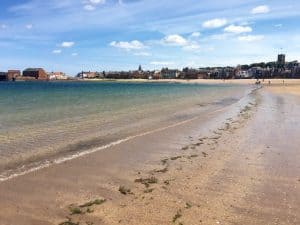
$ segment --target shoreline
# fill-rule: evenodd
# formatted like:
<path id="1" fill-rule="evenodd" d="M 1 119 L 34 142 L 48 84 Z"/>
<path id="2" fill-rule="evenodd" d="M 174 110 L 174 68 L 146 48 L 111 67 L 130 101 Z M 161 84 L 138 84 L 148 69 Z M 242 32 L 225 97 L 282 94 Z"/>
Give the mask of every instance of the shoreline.
<path id="1" fill-rule="evenodd" d="M 96 82 L 125 82 L 132 83 L 130 82 L 143 83 L 152 83 L 150 82 L 157 83 L 182 83 L 201 84 L 247 84 L 247 85 L 256 83 L 257 79 L 228 79 L 224 80 L 218 79 L 188 79 L 190 80 L 184 79 L 161 79 L 157 80 L 139 79 L 82 79 L 84 80 L 79 80 L 77 81 Z M 276 84 L 277 85 L 282 85 L 283 81 L 284 80 L 286 85 L 292 84 L 299 85 L 300 83 L 300 79 L 279 79 L 275 78 L 276 79 L 263 79 L 265 80 L 259 79 L 263 85 L 268 85 L 268 81 L 270 80 L 272 85 Z"/>
<path id="2" fill-rule="evenodd" d="M 99 151 L 107 149 L 121 144 L 136 138 L 148 135 L 156 132 L 161 131 L 175 127 L 183 124 L 188 123 L 197 119 L 199 119 L 199 115 L 190 119 L 179 122 L 163 127 L 158 128 L 153 130 L 151 130 L 138 134 L 131 136 L 125 137 L 124 139 L 120 139 L 109 143 L 105 145 L 94 148 L 76 153 L 65 157 L 52 160 L 47 160 L 39 166 L 31 168 L 28 170 L 23 171 L 19 173 L 14 173 L 10 175 L 7 177 L 1 177 L 0 175 L 0 183 L 6 181 L 13 179 L 17 177 L 32 173 L 33 172 L 46 168 L 73 160 L 81 157 L 87 155 L 95 153 Z M 209 113 L 214 113 L 223 109 L 217 109 Z"/>
<path id="3" fill-rule="evenodd" d="M 124 140 L 151 131 L 176 124 L 209 112 L 213 110 L 230 104 L 236 101 L 243 96 L 245 91 L 254 87 L 239 87 L 236 89 L 224 88 L 230 90 L 226 93 L 221 91 L 222 95 L 217 92 L 209 91 L 209 95 L 205 96 L 205 89 L 199 89 L 200 93 L 204 93 L 204 97 L 181 96 L 175 101 L 171 100 L 160 103 L 163 101 L 148 101 L 143 106 L 149 108 L 145 110 L 137 104 L 133 105 L 135 109 L 133 112 L 130 107 L 115 112 L 121 116 L 116 116 L 110 113 L 110 117 L 103 113 L 93 114 L 84 117 L 73 122 L 72 117 L 52 122 L 54 123 L 47 122 L 45 126 L 39 123 L 18 128 L 5 134 L 4 132 L 0 134 L 1 143 L 0 148 L 8 150 L 2 152 L 3 159 L 0 163 L 0 181 L 6 180 L 8 177 L 12 177 L 42 168 L 47 167 L 70 158 L 78 157 L 89 152 L 93 152 Z M 14 148 L 21 143 L 23 149 Z M 69 133 L 74 134 L 71 138 L 67 138 Z M 56 134 L 58 130 L 62 134 L 58 137 Z M 34 132 L 36 136 L 32 136 L 30 132 Z M 48 135 L 42 135 L 46 131 Z M 28 131 L 27 135 L 22 135 Z M 13 154 L 15 150 L 18 154 Z M 231 95 L 235 95 L 234 99 Z M 83 137 L 75 137 L 79 135 Z M 145 99 L 138 102 L 145 101 Z M 85 126 L 87 127 L 84 131 Z"/>
<path id="4" fill-rule="evenodd" d="M 195 115 L 190 118 L 182 120 L 174 121 L 171 123 L 166 123 L 161 127 L 153 126 L 141 131 L 141 133 L 133 133 L 128 135 L 130 136 L 125 136 L 121 139 L 112 139 L 112 141 L 99 146 L 77 151 L 74 150 L 75 153 L 70 154 L 62 152 L 61 154 L 50 156 L 47 158 L 36 161 L 28 164 L 24 164 L 8 170 L 3 172 L 0 176 L 0 183 L 21 176 L 46 168 L 72 160 L 90 154 L 110 148 L 114 146 L 119 145 L 133 139 L 168 129 L 199 119 L 203 114 L 209 115 L 214 113 L 225 109 L 232 106 L 232 103 L 227 103 L 221 106 L 214 106 L 213 102 L 205 106 L 200 106 L 204 108 L 197 112 L 197 115 Z M 250 89 L 250 92 L 257 91 L 257 87 L 253 89 Z M 244 96 L 244 98 L 248 96 Z M 237 100 L 240 101 L 241 99 Z"/>
<path id="5" fill-rule="evenodd" d="M 214 224 L 261 224 L 265 223 L 298 224 L 300 216 L 297 210 L 300 205 L 300 181 L 298 164 L 300 157 L 297 147 L 300 143 L 296 137 L 300 128 L 293 121 L 300 112 L 294 103 L 300 101 L 296 95 L 288 95 L 284 92 L 273 92 L 272 86 L 255 91 L 248 98 L 226 108 L 181 124 L 131 139 L 120 145 L 110 146 L 110 151 L 100 151 L 87 155 L 0 183 L 0 204 L 4 210 L 0 212 L 0 223 L 6 225 L 17 224 L 32 225 L 49 224 L 58 225 L 65 221 L 83 224 L 89 223 L 100 224 Z M 79 206 L 97 199 L 105 199 L 105 202 L 87 207 Z M 79 208 L 80 212 L 70 215 L 70 209 Z M 292 142 L 284 141 L 289 134 Z M 279 215 L 277 209 L 281 210 Z M 120 193 L 121 189 L 125 194 Z"/>
<path id="6" fill-rule="evenodd" d="M 50 80 L 46 82 L 91 82 L 91 83 L 96 82 L 101 82 L 106 83 L 104 82 L 136 83 L 172 83 L 195 84 L 232 84 L 247 85 L 251 85 L 256 84 L 257 79 L 227 79 L 223 80 L 219 79 L 157 79 L 159 80 L 151 79 L 153 80 L 145 79 L 77 79 L 79 80 L 73 79 L 75 80 Z M 271 78 L 273 79 L 259 79 L 259 80 L 263 86 L 284 85 L 300 85 L 300 79 L 275 78 Z M 44 82 L 46 81 L 16 81 L 17 83 L 20 82 Z M 270 85 L 269 83 L 270 80 Z"/>

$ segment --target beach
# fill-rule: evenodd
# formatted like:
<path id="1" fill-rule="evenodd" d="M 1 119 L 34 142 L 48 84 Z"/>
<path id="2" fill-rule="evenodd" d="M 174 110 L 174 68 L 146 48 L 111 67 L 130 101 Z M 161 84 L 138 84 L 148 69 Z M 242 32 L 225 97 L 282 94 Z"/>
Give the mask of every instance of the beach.
<path id="1" fill-rule="evenodd" d="M 141 126 L 138 133 L 133 132 L 125 133 L 121 140 L 115 139 L 103 148 L 65 160 L 4 180 L 0 184 L 0 224 L 5 225 L 21 224 L 25 225 L 124 224 L 148 225 L 165 224 L 300 224 L 300 218 L 300 154 L 299 150 L 300 140 L 298 136 L 300 131 L 299 120 L 300 113 L 299 82 L 295 80 L 286 80 L 284 84 L 281 80 L 272 80 L 271 85 L 266 80 L 261 87 L 257 86 L 243 96 L 231 101 L 224 101 L 220 104 L 210 104 L 208 108 L 203 108 L 199 111 L 188 107 L 193 113 L 180 115 L 171 121 L 163 120 L 159 126 Z M 226 84 L 242 82 L 246 85 L 253 84 L 253 80 L 245 81 L 225 81 Z M 197 81 L 182 81 L 191 83 Z M 154 124 L 160 123 L 154 120 Z"/>
<path id="2" fill-rule="evenodd" d="M 181 122 L 237 101 L 253 88 L 253 85 L 237 84 L 211 84 L 154 82 L 123 82 L 74 82 L 54 82 L 0 83 L 0 181 L 30 171 L 47 166 L 55 162 L 77 157 L 120 141 L 139 134 Z"/>

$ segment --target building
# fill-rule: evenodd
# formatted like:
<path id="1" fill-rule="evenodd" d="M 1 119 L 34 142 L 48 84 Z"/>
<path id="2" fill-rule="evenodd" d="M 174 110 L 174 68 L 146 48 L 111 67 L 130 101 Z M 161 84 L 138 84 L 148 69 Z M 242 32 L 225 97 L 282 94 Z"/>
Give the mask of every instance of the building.
<path id="1" fill-rule="evenodd" d="M 285 64 L 285 58 L 286 58 L 285 54 L 280 54 L 278 55 L 277 64 L 278 68 L 284 68 Z"/>
<path id="2" fill-rule="evenodd" d="M 107 79 L 132 79 L 132 72 L 128 71 L 107 71 L 109 72 L 105 72 L 105 76 L 103 76 Z"/>
<path id="3" fill-rule="evenodd" d="M 156 80 L 161 79 L 161 71 L 157 70 L 153 72 L 150 77 L 147 78 L 150 79 L 152 79 L 150 80 L 155 79 Z"/>
<path id="4" fill-rule="evenodd" d="M 299 67 L 295 67 L 292 72 L 292 78 L 296 78 L 299 79 L 300 77 L 300 67 L 298 66 Z"/>
<path id="5" fill-rule="evenodd" d="M 100 79 L 104 78 L 104 73 L 106 72 L 101 73 L 103 72 L 97 72 L 87 71 L 83 71 L 77 74 L 77 78 L 84 79 Z"/>
<path id="6" fill-rule="evenodd" d="M 8 80 L 8 76 L 7 72 L 0 72 L 0 81 L 7 81 Z"/>
<path id="7" fill-rule="evenodd" d="M 65 73 L 61 72 L 52 72 L 47 75 L 49 75 L 49 79 L 52 80 L 67 80 L 68 78 Z"/>
<path id="8" fill-rule="evenodd" d="M 48 76 L 44 69 L 40 68 L 28 68 L 23 71 L 23 75 L 22 75 L 24 79 L 29 79 L 44 80 L 48 80 Z"/>
<path id="9" fill-rule="evenodd" d="M 183 79 L 204 79 L 208 78 L 208 74 L 207 71 L 199 69 L 195 69 L 186 67 L 186 68 L 183 69 L 180 75 L 180 78 Z"/>
<path id="10" fill-rule="evenodd" d="M 250 74 L 252 78 L 254 78 L 258 79 L 263 78 L 263 69 L 260 67 L 251 67 L 253 68 L 249 69 L 249 74 Z"/>
<path id="11" fill-rule="evenodd" d="M 243 79 L 252 78 L 252 74 L 250 70 L 237 70 L 234 77 Z"/>
<path id="12" fill-rule="evenodd" d="M 173 69 L 163 68 L 161 71 L 161 78 L 164 79 L 174 79 L 178 78 L 180 74 L 179 70 Z"/>
<path id="13" fill-rule="evenodd" d="M 19 77 L 21 76 L 21 71 L 19 70 L 8 70 L 8 81 L 14 81 Z"/>
<path id="14" fill-rule="evenodd" d="M 145 71 L 139 70 L 137 71 L 133 71 L 131 74 L 131 78 L 134 79 L 148 79 L 149 75 L 149 71 Z"/>

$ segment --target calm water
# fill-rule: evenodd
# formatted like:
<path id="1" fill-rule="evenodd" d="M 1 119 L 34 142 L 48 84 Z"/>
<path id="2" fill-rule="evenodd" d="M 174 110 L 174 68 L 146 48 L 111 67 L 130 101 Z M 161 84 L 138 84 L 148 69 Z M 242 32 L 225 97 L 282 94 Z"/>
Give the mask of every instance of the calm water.
<path id="1" fill-rule="evenodd" d="M 87 149 L 152 128 L 168 124 L 194 116 L 211 105 L 234 102 L 243 96 L 250 87 L 235 85 L 212 85 L 165 83 L 129 83 L 107 82 L 43 82 L 39 83 L 19 82 L 15 83 L 0 83 L 0 173 L 18 166 L 48 158 L 62 153 L 66 154 Z"/>

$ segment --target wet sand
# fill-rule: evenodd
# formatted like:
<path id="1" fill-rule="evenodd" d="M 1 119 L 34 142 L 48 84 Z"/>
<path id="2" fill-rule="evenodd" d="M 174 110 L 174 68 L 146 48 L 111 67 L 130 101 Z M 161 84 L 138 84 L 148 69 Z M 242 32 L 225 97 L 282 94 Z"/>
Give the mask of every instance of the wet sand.
<path id="1" fill-rule="evenodd" d="M 165 129 L 161 129 L 131 139 L 119 145 L 72 160 L 21 176 L 0 183 L 0 225 L 22 224 L 35 225 L 110 224 L 235 224 L 300 224 L 300 163 L 299 139 L 300 97 L 286 91 L 286 87 L 277 87 L 271 85 L 257 91 L 234 105 L 219 109 Z"/>

